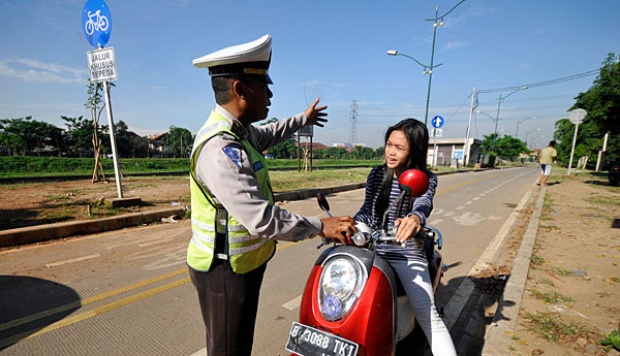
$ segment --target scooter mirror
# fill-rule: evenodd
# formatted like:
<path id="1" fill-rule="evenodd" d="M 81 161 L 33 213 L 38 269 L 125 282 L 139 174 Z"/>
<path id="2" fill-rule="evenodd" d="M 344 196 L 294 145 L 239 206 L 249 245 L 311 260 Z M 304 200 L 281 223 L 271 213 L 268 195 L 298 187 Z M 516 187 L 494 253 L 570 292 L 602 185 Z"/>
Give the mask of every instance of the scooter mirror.
<path id="1" fill-rule="evenodd" d="M 402 173 L 399 178 L 399 185 L 401 189 L 413 197 L 418 197 L 424 194 L 428 190 L 429 186 L 429 180 L 427 175 L 423 171 L 416 169 L 409 169 Z"/>
<path id="2" fill-rule="evenodd" d="M 330 209 L 329 204 L 325 196 L 321 193 L 317 193 L 317 201 L 321 209 L 323 210 L 331 217 Z"/>

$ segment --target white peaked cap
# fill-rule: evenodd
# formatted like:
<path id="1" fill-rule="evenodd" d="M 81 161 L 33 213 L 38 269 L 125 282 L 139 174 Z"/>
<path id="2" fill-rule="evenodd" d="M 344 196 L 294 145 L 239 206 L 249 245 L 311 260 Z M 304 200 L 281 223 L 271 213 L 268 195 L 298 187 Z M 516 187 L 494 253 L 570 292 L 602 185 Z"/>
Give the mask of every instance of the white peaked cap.
<path id="1" fill-rule="evenodd" d="M 244 74 L 247 75 L 257 75 L 262 76 L 267 83 L 272 83 L 268 74 L 268 70 L 271 59 L 271 36 L 267 34 L 254 41 L 228 47 L 206 55 L 192 61 L 193 65 L 200 68 L 208 68 L 210 76 L 224 76 Z"/>

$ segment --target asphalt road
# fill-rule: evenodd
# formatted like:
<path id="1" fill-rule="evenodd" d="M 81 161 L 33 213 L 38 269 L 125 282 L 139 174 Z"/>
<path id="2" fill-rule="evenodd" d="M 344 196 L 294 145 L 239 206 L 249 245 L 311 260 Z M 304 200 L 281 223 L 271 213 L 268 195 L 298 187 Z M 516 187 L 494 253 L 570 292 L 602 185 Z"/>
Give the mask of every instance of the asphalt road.
<path id="1" fill-rule="evenodd" d="M 57 241 L 0 252 L 0 353 L 8 355 L 204 355 L 204 331 L 194 290 L 189 282 L 184 261 L 185 251 L 190 233 L 190 224 L 186 222 L 128 229 Z M 519 168 L 440 176 L 434 211 L 428 223 L 441 230 L 444 238 L 443 261 L 452 267 L 445 274 L 437 299 L 437 305 L 446 309 L 445 321 L 451 327 L 466 312 L 464 297 L 457 295 L 467 275 L 478 265 L 493 255 L 498 246 L 494 246 L 536 179 L 538 172 L 534 167 Z M 319 240 L 309 240 L 299 243 L 280 243 L 276 255 L 269 265 L 262 290 L 253 355 L 287 355 L 284 346 L 292 322 L 298 319 L 300 297 L 309 271 L 319 252 L 316 248 Z M 353 190 L 328 197 L 333 215 L 353 215 L 360 206 L 364 190 Z M 283 206 L 297 213 L 313 216 L 325 216 L 312 198 L 302 201 L 284 202 Z M 467 346 L 456 341 L 459 354 L 466 354 Z"/>

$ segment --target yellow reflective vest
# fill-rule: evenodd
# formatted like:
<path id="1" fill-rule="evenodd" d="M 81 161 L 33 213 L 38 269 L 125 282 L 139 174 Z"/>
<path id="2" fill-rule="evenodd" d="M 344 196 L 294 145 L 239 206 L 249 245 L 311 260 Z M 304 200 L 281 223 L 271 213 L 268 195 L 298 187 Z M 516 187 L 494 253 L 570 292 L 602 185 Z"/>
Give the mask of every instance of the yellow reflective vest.
<path id="1" fill-rule="evenodd" d="M 196 163 L 201 149 L 208 140 L 218 134 L 227 133 L 237 138 L 243 145 L 248 154 L 253 167 L 260 167 L 256 172 L 260 189 L 269 199 L 272 205 L 274 201 L 267 168 L 264 157 L 246 139 L 241 139 L 232 131 L 230 122 L 214 111 L 200 130 L 195 140 L 190 164 L 191 219 L 192 237 L 187 250 L 187 262 L 190 267 L 199 271 L 209 271 L 214 259 L 215 238 L 217 233 L 225 235 L 227 242 L 226 256 L 234 272 L 240 274 L 250 272 L 267 262 L 274 255 L 276 244 L 274 240 L 252 235 L 243 225 L 227 212 L 221 204 L 215 199 L 210 191 L 196 178 Z"/>

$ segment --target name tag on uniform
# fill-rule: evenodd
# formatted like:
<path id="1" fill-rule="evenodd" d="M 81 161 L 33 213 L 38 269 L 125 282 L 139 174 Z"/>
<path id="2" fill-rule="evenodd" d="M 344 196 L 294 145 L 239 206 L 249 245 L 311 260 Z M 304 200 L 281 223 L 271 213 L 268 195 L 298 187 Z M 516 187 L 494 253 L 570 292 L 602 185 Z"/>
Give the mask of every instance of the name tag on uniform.
<path id="1" fill-rule="evenodd" d="M 253 168 L 255 172 L 265 167 L 263 166 L 262 162 L 258 161 L 253 164 Z"/>

